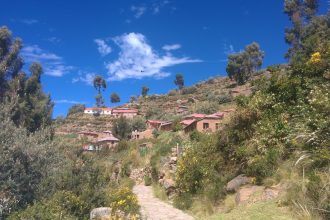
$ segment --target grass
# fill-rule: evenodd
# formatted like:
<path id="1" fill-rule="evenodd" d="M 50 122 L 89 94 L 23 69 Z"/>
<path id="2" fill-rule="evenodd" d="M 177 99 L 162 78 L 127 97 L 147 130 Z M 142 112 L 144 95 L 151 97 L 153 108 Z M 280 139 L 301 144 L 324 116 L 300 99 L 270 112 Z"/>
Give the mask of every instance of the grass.
<path id="1" fill-rule="evenodd" d="M 156 198 L 158 198 L 163 201 L 168 201 L 168 197 L 167 196 L 164 188 L 158 184 L 154 183 L 155 184 L 152 184 L 153 193 Z"/>
<path id="2" fill-rule="evenodd" d="M 275 201 L 270 201 L 268 202 L 260 202 L 252 204 L 243 205 L 239 206 L 231 211 L 227 213 L 219 213 L 205 219 L 216 220 L 293 220 L 298 219 L 294 217 L 293 213 L 291 213 L 287 207 L 279 207 Z"/>

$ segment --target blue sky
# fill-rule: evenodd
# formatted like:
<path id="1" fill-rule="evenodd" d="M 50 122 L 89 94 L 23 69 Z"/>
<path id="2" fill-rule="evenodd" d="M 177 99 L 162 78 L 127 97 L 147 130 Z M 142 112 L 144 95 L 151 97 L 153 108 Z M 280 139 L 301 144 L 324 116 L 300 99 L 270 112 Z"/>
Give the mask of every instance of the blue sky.
<path id="1" fill-rule="evenodd" d="M 120 96 L 123 103 L 128 101 L 130 96 L 140 94 L 142 85 L 147 85 L 150 89 L 150 94 L 160 94 L 165 93 L 174 88 L 173 80 L 176 73 L 180 73 L 184 75 L 186 86 L 216 75 L 226 75 L 226 58 L 228 54 L 242 50 L 244 46 L 254 41 L 258 42 L 265 53 L 264 66 L 286 62 L 283 56 L 287 49 L 284 39 L 284 29 L 290 25 L 289 21 L 283 11 L 283 0 L 272 1 L 258 0 L 193 0 L 189 1 L 179 0 L 151 0 L 147 1 L 119 0 L 77 1 L 59 0 L 55 1 L 33 0 L 26 1 L 10 0 L 2 0 L 1 5 L 3 9 L 0 15 L 0 25 L 7 25 L 12 31 L 14 36 L 23 38 L 24 46 L 21 53 L 25 60 L 26 67 L 33 61 L 38 61 L 42 63 L 44 68 L 43 82 L 44 90 L 50 94 L 55 104 L 53 116 L 66 115 L 68 108 L 76 103 L 82 103 L 93 107 L 96 91 L 91 84 L 91 80 L 95 74 L 102 75 L 107 81 L 107 88 L 103 95 L 108 106 L 112 106 L 108 98 L 112 92 L 117 92 Z M 327 0 L 322 0 L 321 5 L 321 12 L 325 12 L 328 6 Z"/>

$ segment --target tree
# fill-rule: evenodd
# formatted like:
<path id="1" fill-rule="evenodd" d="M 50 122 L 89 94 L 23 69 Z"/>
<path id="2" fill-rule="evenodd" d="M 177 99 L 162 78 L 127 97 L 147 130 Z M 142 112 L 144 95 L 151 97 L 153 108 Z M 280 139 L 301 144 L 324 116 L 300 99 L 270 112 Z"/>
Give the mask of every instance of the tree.
<path id="1" fill-rule="evenodd" d="M 115 136 L 121 139 L 127 139 L 131 133 L 132 132 L 132 128 L 130 123 L 129 120 L 122 116 L 119 118 L 114 120 L 113 123 L 112 132 L 114 135 Z"/>
<path id="2" fill-rule="evenodd" d="M 136 102 L 138 100 L 136 96 L 131 96 L 129 102 L 132 103 Z"/>
<path id="3" fill-rule="evenodd" d="M 289 17 L 292 23 L 292 27 L 285 30 L 285 39 L 288 44 L 292 46 L 288 51 L 286 55 L 287 58 L 291 58 L 295 53 L 301 46 L 301 39 L 304 32 L 304 28 L 309 22 L 316 14 L 318 7 L 318 0 L 285 0 L 284 5 L 284 11 Z"/>
<path id="4" fill-rule="evenodd" d="M 95 97 L 96 102 L 96 106 L 99 108 L 105 107 L 104 102 L 103 96 L 101 94 L 97 94 Z"/>
<path id="5" fill-rule="evenodd" d="M 42 89 L 41 80 L 41 76 L 43 72 L 42 67 L 39 63 L 32 63 L 30 67 L 31 76 L 27 78 L 24 72 L 20 72 L 18 75 L 8 82 L 9 87 L 8 96 L 14 103 L 12 110 L 12 119 L 17 126 L 22 126 L 28 129 L 28 131 L 33 132 L 41 128 L 51 124 L 52 119 L 51 118 L 53 108 L 53 104 L 51 101 L 50 95 L 45 94 Z"/>
<path id="6" fill-rule="evenodd" d="M 95 88 L 98 92 L 100 95 L 101 93 L 101 89 L 105 89 L 106 87 L 106 83 L 104 79 L 103 80 L 102 76 L 98 75 L 96 76 L 95 77 L 93 81 L 93 84 Z"/>
<path id="7" fill-rule="evenodd" d="M 228 60 L 228 62 L 226 70 L 230 79 L 234 79 L 240 85 L 244 84 L 250 77 L 252 73 L 259 69 L 261 67 L 263 60 L 264 56 L 264 52 L 260 50 L 260 45 L 254 42 L 251 44 L 246 46 L 244 51 L 234 54 L 229 55 Z"/>
<path id="8" fill-rule="evenodd" d="M 179 90 L 181 90 L 184 86 L 184 79 L 182 74 L 178 73 L 177 75 L 176 73 L 176 78 L 174 82 L 177 87 L 178 85 Z"/>
<path id="9" fill-rule="evenodd" d="M 142 92 L 141 93 L 143 97 L 147 96 L 148 92 L 149 92 L 149 88 L 147 86 L 143 86 L 142 88 Z"/>
<path id="10" fill-rule="evenodd" d="M 137 130 L 138 131 L 144 131 L 146 128 L 146 123 L 144 118 L 140 117 L 134 117 L 131 121 L 131 126 L 133 131 Z"/>
<path id="11" fill-rule="evenodd" d="M 103 80 L 102 76 L 98 75 L 96 76 L 95 77 L 93 81 L 94 88 L 98 91 L 98 93 L 95 97 L 96 102 L 96 106 L 99 108 L 104 107 L 104 100 L 101 93 L 101 89 L 103 89 L 103 91 L 106 87 L 106 83 L 104 79 Z"/>
<path id="12" fill-rule="evenodd" d="M 41 181 L 47 175 L 52 172 L 50 167 L 57 161 L 60 159 L 54 151 L 56 148 L 53 143 L 51 129 L 48 128 L 39 130 L 33 133 L 28 132 L 24 127 L 17 127 L 10 118 L 11 112 L 11 103 L 4 103 L 0 105 L 0 138 L 1 142 L 0 149 L 0 193 L 1 197 L 0 202 L 0 218 L 4 217 L 6 220 L 6 215 L 20 208 L 23 208 L 32 203 L 36 199 Z"/>
<path id="13" fill-rule="evenodd" d="M 83 104 L 76 104 L 72 106 L 71 107 L 68 112 L 68 116 L 71 115 L 84 112 L 85 108 L 85 105 Z"/>
<path id="14" fill-rule="evenodd" d="M 111 103 L 116 103 L 120 102 L 120 98 L 118 94 L 116 93 L 112 93 L 110 97 Z"/>
<path id="15" fill-rule="evenodd" d="M 13 79 L 20 72 L 23 65 L 23 61 L 19 54 L 22 47 L 22 42 L 20 38 L 12 39 L 12 35 L 10 31 L 7 27 L 3 26 L 4 27 L 0 27 L 0 102 L 5 96 L 5 94 L 8 90 L 9 84 L 9 80 Z"/>

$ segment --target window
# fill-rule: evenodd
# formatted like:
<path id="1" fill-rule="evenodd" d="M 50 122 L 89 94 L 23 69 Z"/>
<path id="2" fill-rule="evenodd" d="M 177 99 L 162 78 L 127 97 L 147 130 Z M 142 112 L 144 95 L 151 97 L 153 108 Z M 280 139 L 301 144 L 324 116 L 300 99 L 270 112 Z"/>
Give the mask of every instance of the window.
<path id="1" fill-rule="evenodd" d="M 208 129 L 209 127 L 209 123 L 203 123 L 203 129 Z"/>
<path id="2" fill-rule="evenodd" d="M 220 123 L 216 123 L 216 130 L 219 130 L 220 128 Z"/>

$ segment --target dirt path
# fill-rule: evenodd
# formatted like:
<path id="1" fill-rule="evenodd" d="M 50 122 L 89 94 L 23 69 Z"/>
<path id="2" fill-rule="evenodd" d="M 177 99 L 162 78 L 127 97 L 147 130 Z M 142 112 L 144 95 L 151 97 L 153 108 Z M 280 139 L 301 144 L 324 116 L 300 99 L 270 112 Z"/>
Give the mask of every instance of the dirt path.
<path id="1" fill-rule="evenodd" d="M 137 195 L 139 203 L 141 207 L 141 212 L 143 219 L 152 220 L 193 220 L 193 217 L 192 217 L 180 210 L 175 208 L 172 206 L 154 197 L 151 186 L 137 185 L 133 187 L 133 192 Z"/>

